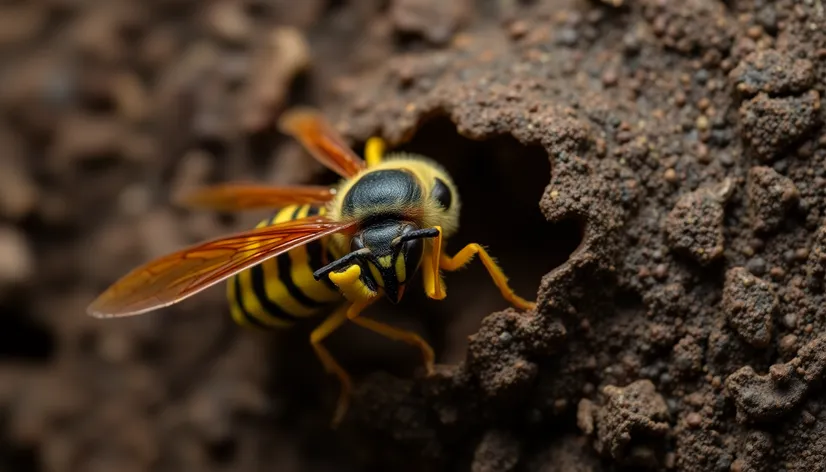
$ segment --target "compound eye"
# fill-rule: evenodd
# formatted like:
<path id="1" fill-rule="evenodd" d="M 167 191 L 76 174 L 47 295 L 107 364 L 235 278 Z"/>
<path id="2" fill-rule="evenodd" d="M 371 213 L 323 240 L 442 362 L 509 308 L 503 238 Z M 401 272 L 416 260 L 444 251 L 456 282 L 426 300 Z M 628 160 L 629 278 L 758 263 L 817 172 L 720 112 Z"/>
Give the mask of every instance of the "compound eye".
<path id="1" fill-rule="evenodd" d="M 361 236 L 356 236 L 351 239 L 350 249 L 352 253 L 356 251 L 364 248 L 365 247 L 362 239 Z"/>
<path id="2" fill-rule="evenodd" d="M 436 176 L 431 192 L 431 197 L 439 203 L 445 210 L 450 209 L 452 202 L 452 192 L 445 182 Z"/>

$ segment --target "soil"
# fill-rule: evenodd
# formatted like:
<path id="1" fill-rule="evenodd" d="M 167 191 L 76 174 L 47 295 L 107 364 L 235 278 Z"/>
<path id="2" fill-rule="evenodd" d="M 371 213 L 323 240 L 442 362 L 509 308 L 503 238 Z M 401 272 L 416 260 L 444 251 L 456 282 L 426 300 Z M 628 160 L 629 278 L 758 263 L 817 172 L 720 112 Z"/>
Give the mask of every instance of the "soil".
<path id="1" fill-rule="evenodd" d="M 0 2 L 0 457 L 0 470 L 28 472 L 445 470 L 553 472 L 639 470 L 764 472 L 826 471 L 826 136 L 822 98 L 826 90 L 826 16 L 822 0 L 466 0 L 451 2 L 432 0 L 151 0 L 11 0 Z M 283 110 L 294 105 L 319 106 L 358 152 L 371 135 L 383 136 L 392 148 L 424 153 L 443 163 L 455 177 L 465 202 L 461 229 L 447 250 L 475 241 L 488 246 L 521 294 L 539 302 L 535 313 L 510 310 L 478 263 L 447 277 L 448 298 L 439 303 L 412 288 L 401 305 L 378 304 L 367 314 L 419 332 L 437 348 L 437 373 L 426 378 L 416 351 L 346 325 L 327 345 L 357 379 L 352 406 L 339 430 L 328 429 L 339 385 L 323 372 L 306 339 L 312 325 L 284 333 L 256 334 L 232 325 L 219 288 L 145 317 L 101 321 L 84 315 L 93 296 L 135 265 L 195 241 L 252 226 L 261 214 L 214 215 L 173 207 L 170 197 L 197 185 L 232 180 L 319 184 L 336 180 L 272 125 Z"/>

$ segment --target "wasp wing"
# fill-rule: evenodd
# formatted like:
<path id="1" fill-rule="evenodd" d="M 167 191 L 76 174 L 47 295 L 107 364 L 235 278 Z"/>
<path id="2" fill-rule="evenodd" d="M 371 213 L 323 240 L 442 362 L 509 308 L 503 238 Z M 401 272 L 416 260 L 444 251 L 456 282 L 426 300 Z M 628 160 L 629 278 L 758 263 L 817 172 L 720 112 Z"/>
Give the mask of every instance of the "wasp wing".
<path id="1" fill-rule="evenodd" d="M 248 210 L 266 208 L 277 208 L 297 204 L 323 204 L 333 199 L 335 195 L 335 190 L 329 187 L 319 186 L 282 186 L 278 187 L 241 183 L 230 183 L 200 188 L 189 192 L 177 199 L 178 204 L 188 207 L 210 209 L 220 211 Z"/>
<path id="2" fill-rule="evenodd" d="M 352 151 L 342 138 L 326 121 L 318 111 L 308 108 L 297 108 L 284 113 L 279 121 L 279 130 L 294 137 L 321 163 L 344 178 L 351 177 L 366 167 L 365 162 Z"/>
<path id="3" fill-rule="evenodd" d="M 329 234 L 346 231 L 355 226 L 355 222 L 336 222 L 322 216 L 313 216 L 243 232 L 194 245 L 150 262 L 134 270 L 122 278 L 100 295 L 86 310 L 90 315 L 102 318 L 136 315 L 176 303 L 257 264 Z"/>

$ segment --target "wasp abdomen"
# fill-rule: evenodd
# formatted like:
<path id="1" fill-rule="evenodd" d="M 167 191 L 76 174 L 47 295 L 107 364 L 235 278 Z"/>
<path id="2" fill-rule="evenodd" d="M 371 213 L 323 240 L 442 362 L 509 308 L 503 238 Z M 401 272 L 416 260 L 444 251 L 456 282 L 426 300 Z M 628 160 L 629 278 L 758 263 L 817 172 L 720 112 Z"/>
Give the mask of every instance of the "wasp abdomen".
<path id="1" fill-rule="evenodd" d="M 227 292 L 232 316 L 239 324 L 264 328 L 288 327 L 301 318 L 314 315 L 327 309 L 330 305 L 341 301 L 341 294 L 326 280 L 319 282 L 312 277 L 313 273 L 341 255 L 334 250 L 327 237 L 299 247 L 238 274 L 227 281 Z M 260 222 L 257 227 L 266 226 L 324 213 L 325 208 L 309 205 L 293 206 L 278 210 L 274 216 Z"/>
<path id="2" fill-rule="evenodd" d="M 369 213 L 379 212 L 383 210 L 394 210 L 418 204 L 422 201 L 423 192 L 420 184 L 415 176 L 411 172 L 401 169 L 382 169 L 366 173 L 357 180 L 347 191 L 343 198 L 341 210 L 343 215 L 349 217 Z"/>

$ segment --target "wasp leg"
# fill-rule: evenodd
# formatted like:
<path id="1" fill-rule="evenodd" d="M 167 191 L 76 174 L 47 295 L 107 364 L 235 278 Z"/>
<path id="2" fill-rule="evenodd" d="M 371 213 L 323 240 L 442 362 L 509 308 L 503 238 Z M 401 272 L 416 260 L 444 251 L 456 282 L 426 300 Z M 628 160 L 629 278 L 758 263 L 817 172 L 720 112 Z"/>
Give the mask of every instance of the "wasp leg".
<path id="1" fill-rule="evenodd" d="M 376 166 L 383 160 L 385 148 L 385 144 L 384 140 L 378 137 L 372 137 L 368 139 L 365 148 L 365 158 L 368 168 Z"/>
<path id="2" fill-rule="evenodd" d="M 503 297 L 514 306 L 520 309 L 527 310 L 535 309 L 536 304 L 519 297 L 508 284 L 508 280 L 503 271 L 483 247 L 476 243 L 472 243 L 467 245 L 452 257 L 441 252 L 442 240 L 442 232 L 440 227 L 436 227 L 440 234 L 433 241 L 433 248 L 430 255 L 432 259 L 429 264 L 425 264 L 425 273 L 430 265 L 431 274 L 425 278 L 426 291 L 430 280 L 434 299 L 440 295 L 444 299 L 444 287 L 438 269 L 453 271 L 460 269 L 473 260 L 474 256 L 478 255 L 493 281 L 500 290 Z M 432 292 L 428 292 L 429 297 Z"/>
<path id="3" fill-rule="evenodd" d="M 352 303 L 347 309 L 346 318 L 354 323 L 391 339 L 404 342 L 418 348 L 422 354 L 428 375 L 433 373 L 435 356 L 432 347 L 423 339 L 414 333 L 396 328 L 377 321 L 360 317 L 361 312 L 378 299 L 378 293 L 369 290 L 360 280 L 361 269 L 358 265 L 354 265 L 341 272 L 333 272 L 329 274 L 330 280 L 339 287 L 339 288 Z"/>
<path id="4" fill-rule="evenodd" d="M 349 397 L 351 389 L 351 382 L 349 374 L 344 370 L 320 342 L 326 338 L 342 325 L 347 319 L 348 305 L 345 304 L 333 313 L 310 334 L 310 341 L 312 346 L 327 372 L 335 375 L 339 378 L 341 386 L 341 390 L 334 416 L 332 422 L 332 427 L 336 427 L 344 417 L 349 405 Z"/>
<path id="5" fill-rule="evenodd" d="M 427 244 L 423 258 L 423 268 L 422 272 L 423 278 L 423 283 L 427 296 L 433 299 L 440 300 L 446 298 L 446 292 L 440 269 L 441 247 L 441 228 L 437 226 L 436 228 L 439 232 L 438 236 L 432 240 L 432 244 Z"/>
<path id="6" fill-rule="evenodd" d="M 434 366 L 435 356 L 432 347 L 422 338 L 418 334 L 404 330 L 370 319 L 361 317 L 360 314 L 364 307 L 353 304 L 347 312 L 347 318 L 354 323 L 370 330 L 376 333 L 394 340 L 403 342 L 417 348 L 421 351 L 427 374 L 432 375 L 434 371 Z"/>

